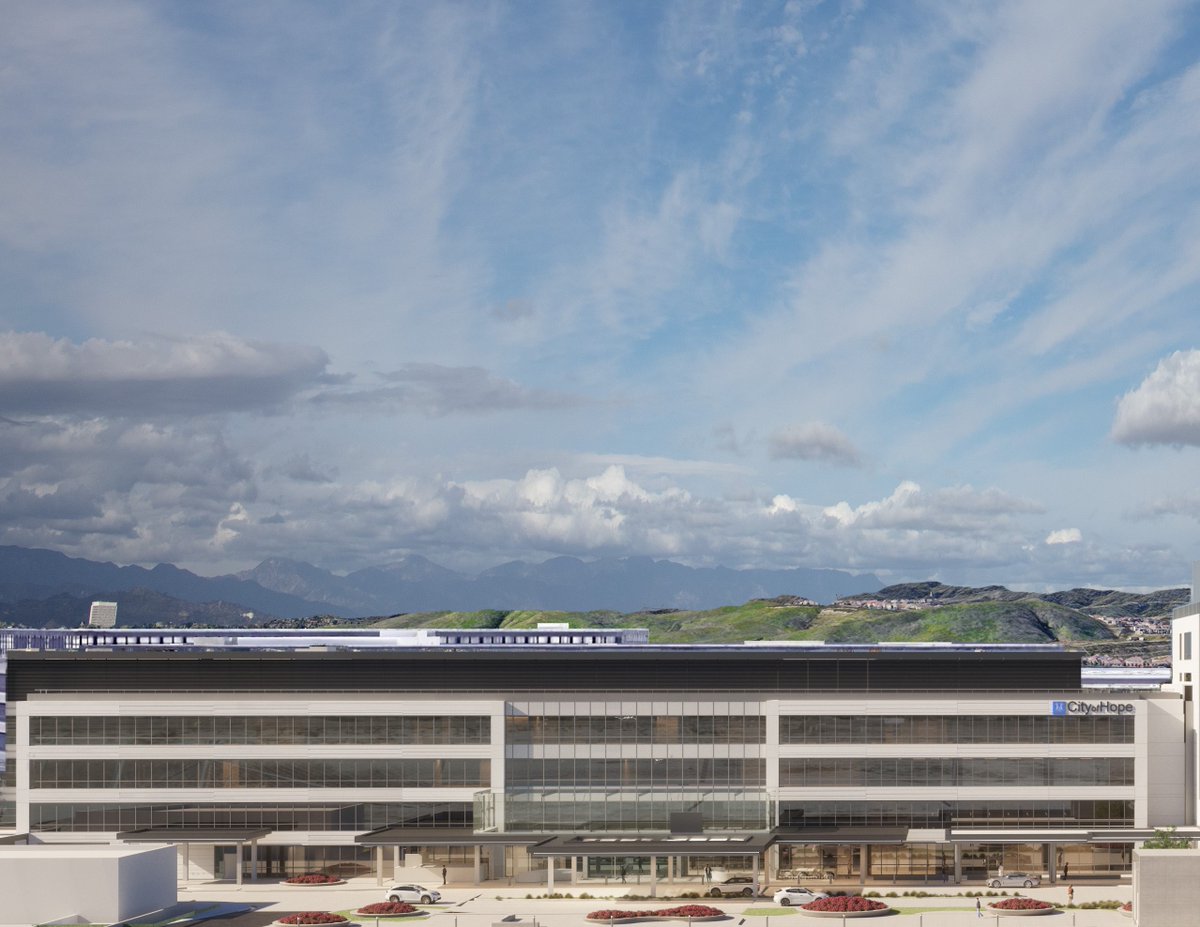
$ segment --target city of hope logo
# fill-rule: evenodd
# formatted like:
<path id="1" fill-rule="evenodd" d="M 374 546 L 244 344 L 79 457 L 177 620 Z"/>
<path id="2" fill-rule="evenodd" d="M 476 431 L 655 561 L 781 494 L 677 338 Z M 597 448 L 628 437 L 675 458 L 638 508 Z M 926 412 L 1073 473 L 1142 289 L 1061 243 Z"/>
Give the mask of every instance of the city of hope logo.
<path id="1" fill-rule="evenodd" d="M 1131 714 L 1135 712 L 1135 706 L 1131 703 L 1119 703 L 1108 701 L 1087 702 L 1074 700 L 1053 700 L 1051 704 L 1051 715 L 1056 716 L 1095 715 L 1118 715 Z"/>

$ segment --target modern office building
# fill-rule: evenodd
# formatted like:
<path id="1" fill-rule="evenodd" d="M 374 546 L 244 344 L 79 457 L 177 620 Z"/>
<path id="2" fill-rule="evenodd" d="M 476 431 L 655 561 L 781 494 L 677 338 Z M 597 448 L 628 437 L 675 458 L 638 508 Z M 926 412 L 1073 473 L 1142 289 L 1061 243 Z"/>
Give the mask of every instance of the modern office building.
<path id="1" fill-rule="evenodd" d="M 7 667 L 10 779 L 16 831 L 35 841 L 169 841 L 179 844 L 186 875 L 238 879 L 322 869 L 390 877 L 413 865 L 448 866 L 459 876 L 548 882 L 638 874 L 644 879 L 695 875 L 706 866 L 747 872 L 762 880 L 820 873 L 857 881 L 977 880 L 999 867 L 1075 878 L 1127 871 L 1133 845 L 1159 825 L 1196 825 L 1194 677 L 1200 604 L 1176 617 L 1176 673 L 1163 688 L 1084 688 L 1080 653 L 1049 645 L 805 645 L 653 646 L 641 634 L 551 627 L 511 635 L 463 630 L 428 632 L 385 646 L 377 632 L 123 632 L 59 649 L 9 649 Z"/>
<path id="2" fill-rule="evenodd" d="M 94 628 L 113 628 L 116 624 L 118 603 L 105 601 L 93 601 L 90 606 L 88 620 L 88 626 Z"/>

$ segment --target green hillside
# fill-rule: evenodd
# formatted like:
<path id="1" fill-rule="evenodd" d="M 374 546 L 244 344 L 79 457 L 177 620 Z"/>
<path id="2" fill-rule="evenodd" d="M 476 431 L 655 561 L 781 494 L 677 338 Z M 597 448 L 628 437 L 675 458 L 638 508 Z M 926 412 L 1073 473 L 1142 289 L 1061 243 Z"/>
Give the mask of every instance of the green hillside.
<path id="1" fill-rule="evenodd" d="M 703 611 L 656 611 L 624 614 L 604 611 L 584 612 L 503 611 L 418 613 L 392 617 L 375 623 L 379 627 L 532 628 L 543 622 L 566 623 L 573 627 L 648 628 L 652 643 L 734 643 L 750 640 L 823 640 L 831 642 L 942 641 L 973 643 L 1034 643 L 1060 640 L 1097 641 L 1114 639 L 1107 626 L 1073 609 L 1034 598 L 1013 601 L 985 601 L 913 611 L 851 610 L 780 604 L 775 600 L 755 600 L 742 605 Z"/>

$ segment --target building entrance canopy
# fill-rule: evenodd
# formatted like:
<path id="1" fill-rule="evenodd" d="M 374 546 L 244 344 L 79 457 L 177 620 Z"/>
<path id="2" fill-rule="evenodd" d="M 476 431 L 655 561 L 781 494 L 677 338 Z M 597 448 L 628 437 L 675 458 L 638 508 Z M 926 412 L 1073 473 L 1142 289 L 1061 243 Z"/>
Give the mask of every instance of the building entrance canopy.
<path id="1" fill-rule="evenodd" d="M 537 857 L 582 856 L 728 856 L 742 854 L 748 855 L 761 853 L 774 842 L 774 835 L 767 833 L 750 834 L 670 835 L 611 834 L 578 836 L 556 836 L 538 844 L 529 851 L 531 855 Z"/>

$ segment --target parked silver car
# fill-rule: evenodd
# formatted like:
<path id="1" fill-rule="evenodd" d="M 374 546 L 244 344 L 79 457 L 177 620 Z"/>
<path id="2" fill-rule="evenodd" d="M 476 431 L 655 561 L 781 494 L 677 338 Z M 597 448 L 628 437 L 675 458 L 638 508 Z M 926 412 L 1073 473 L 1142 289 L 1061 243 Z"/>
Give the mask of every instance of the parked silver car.
<path id="1" fill-rule="evenodd" d="M 1013 872 L 998 876 L 989 877 L 987 883 L 990 888 L 1010 887 L 1021 887 L 1030 888 L 1040 886 L 1041 879 L 1040 875 L 1018 872 Z"/>

